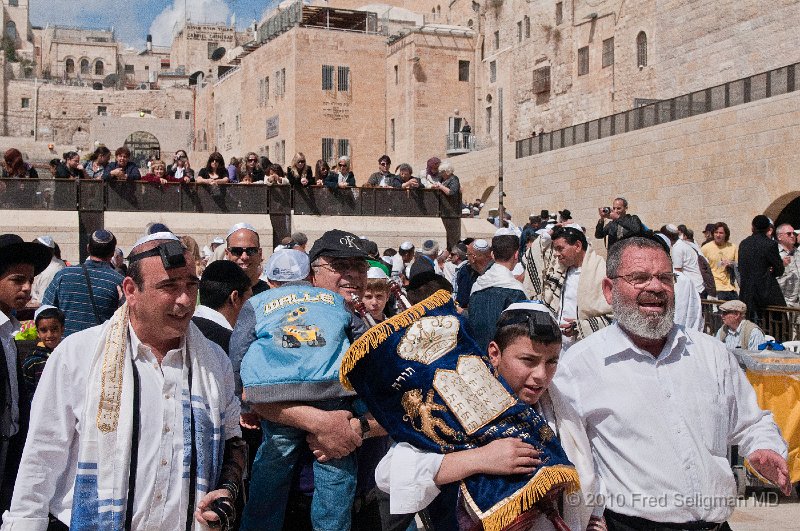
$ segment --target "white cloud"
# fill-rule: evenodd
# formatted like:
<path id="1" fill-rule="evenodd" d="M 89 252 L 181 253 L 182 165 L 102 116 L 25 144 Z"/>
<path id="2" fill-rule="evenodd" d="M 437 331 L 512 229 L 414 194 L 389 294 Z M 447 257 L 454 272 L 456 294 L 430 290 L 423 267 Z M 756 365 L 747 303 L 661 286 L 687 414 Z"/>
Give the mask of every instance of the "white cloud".
<path id="1" fill-rule="evenodd" d="M 203 23 L 220 22 L 226 22 L 231 13 L 224 0 L 174 0 L 172 4 L 166 7 L 155 18 L 150 26 L 148 33 L 152 35 L 154 45 L 168 46 L 172 43 L 173 33 L 176 28 L 176 24 L 180 23 L 177 28 L 184 23 L 184 4 L 186 7 L 187 19 L 193 22 Z"/>

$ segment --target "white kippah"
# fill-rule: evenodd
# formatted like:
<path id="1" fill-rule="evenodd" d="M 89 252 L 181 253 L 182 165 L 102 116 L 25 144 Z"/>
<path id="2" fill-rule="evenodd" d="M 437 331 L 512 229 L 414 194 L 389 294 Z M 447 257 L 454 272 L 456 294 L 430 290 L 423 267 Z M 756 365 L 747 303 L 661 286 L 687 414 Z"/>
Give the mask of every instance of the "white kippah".
<path id="1" fill-rule="evenodd" d="M 582 232 L 584 232 L 583 228 L 580 224 L 576 223 L 570 223 L 568 224 L 564 224 L 563 223 L 562 228 L 573 228 L 578 230 Z"/>
<path id="2" fill-rule="evenodd" d="M 211 243 L 214 244 L 221 244 L 225 243 L 225 240 L 221 237 L 215 237 L 212 241 Z"/>
<path id="3" fill-rule="evenodd" d="M 35 322 L 39 315 L 44 311 L 50 309 L 56 309 L 56 307 L 51 305 L 42 305 L 35 311 L 34 316 L 34 322 Z"/>
<path id="4" fill-rule="evenodd" d="M 516 235 L 515 231 L 513 229 L 505 227 L 504 227 L 497 229 L 494 235 L 494 236 L 515 235 Z"/>
<path id="5" fill-rule="evenodd" d="M 159 240 L 169 240 L 180 241 L 178 237 L 174 234 L 170 232 L 158 232 L 153 234 L 145 236 L 136 241 L 132 248 L 132 250 L 141 245 L 148 242 Z"/>
<path id="6" fill-rule="evenodd" d="M 404 241 L 400 246 L 400 250 L 407 251 L 413 249 L 414 247 L 413 243 L 409 241 Z"/>
<path id="7" fill-rule="evenodd" d="M 388 279 L 388 276 L 382 268 L 373 266 L 368 269 L 367 274 L 367 279 Z"/>
<path id="8" fill-rule="evenodd" d="M 226 238 L 230 237 L 233 233 L 239 230 L 245 229 L 250 231 L 258 235 L 258 233 L 254 226 L 245 222 L 241 222 L 234 225 L 227 233 Z"/>
<path id="9" fill-rule="evenodd" d="M 483 252 L 484 252 L 490 249 L 490 245 L 489 244 L 486 240 L 482 239 L 478 239 L 473 242 L 473 247 L 476 251 Z"/>
<path id="10" fill-rule="evenodd" d="M 508 306 L 501 314 L 510 311 L 517 310 L 521 310 L 541 312 L 545 313 L 551 316 L 550 312 L 547 308 L 542 302 L 536 300 L 527 301 L 514 303 Z"/>
<path id="11" fill-rule="evenodd" d="M 45 236 L 40 236 L 36 238 L 37 241 L 46 246 L 50 248 L 55 248 L 55 243 L 52 237 L 48 235 L 43 235 Z"/>

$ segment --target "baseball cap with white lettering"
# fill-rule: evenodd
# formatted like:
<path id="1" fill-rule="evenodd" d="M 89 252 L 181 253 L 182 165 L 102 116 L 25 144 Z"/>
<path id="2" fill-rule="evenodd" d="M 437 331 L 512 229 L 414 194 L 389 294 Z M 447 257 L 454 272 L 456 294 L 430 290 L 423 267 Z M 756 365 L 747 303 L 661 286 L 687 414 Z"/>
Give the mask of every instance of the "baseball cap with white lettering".
<path id="1" fill-rule="evenodd" d="M 368 255 L 364 249 L 362 249 L 360 239 L 355 235 L 351 233 L 337 229 L 333 229 L 326 232 L 318 239 L 314 243 L 309 254 L 309 259 L 311 263 L 321 256 L 339 258 L 358 258 L 367 259 Z"/>

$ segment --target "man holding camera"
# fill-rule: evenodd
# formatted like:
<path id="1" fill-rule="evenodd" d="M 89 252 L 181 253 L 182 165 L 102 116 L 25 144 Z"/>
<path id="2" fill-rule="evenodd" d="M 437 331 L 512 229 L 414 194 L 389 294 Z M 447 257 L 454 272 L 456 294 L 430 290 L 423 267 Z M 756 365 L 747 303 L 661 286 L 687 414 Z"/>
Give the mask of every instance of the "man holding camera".
<path id="1" fill-rule="evenodd" d="M 191 321 L 199 287 L 193 260 L 174 234 L 162 231 L 137 241 L 129 255 L 130 268 L 121 286 L 127 302 L 105 324 L 72 334 L 61 343 L 44 369 L 32 406 L 29 433 L 9 513 L 3 516 L 3 529 L 75 529 L 121 531 L 125 529 L 199 529 L 210 523 L 227 528 L 235 519 L 234 504 L 239 492 L 247 453 L 239 430 L 239 401 L 235 394 L 231 362 L 218 346 L 208 341 Z"/>
<path id="2" fill-rule="evenodd" d="M 607 238 L 606 243 L 607 248 L 611 248 L 614 243 L 621 239 L 631 236 L 642 234 L 646 228 L 638 217 L 627 213 L 628 203 L 626 199 L 622 197 L 618 197 L 613 202 L 612 207 L 603 207 L 599 208 L 599 212 L 600 218 L 596 226 L 595 235 L 595 239 L 602 239 Z M 605 219 L 612 220 L 607 224 L 605 224 Z"/>

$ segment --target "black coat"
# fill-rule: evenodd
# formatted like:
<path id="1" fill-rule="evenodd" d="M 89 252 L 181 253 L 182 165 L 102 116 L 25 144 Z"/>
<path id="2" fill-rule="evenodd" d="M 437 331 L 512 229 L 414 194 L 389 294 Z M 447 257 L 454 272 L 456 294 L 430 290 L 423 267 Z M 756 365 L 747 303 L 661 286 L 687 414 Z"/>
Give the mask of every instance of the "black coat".
<path id="1" fill-rule="evenodd" d="M 757 233 L 745 238 L 739 246 L 740 298 L 748 306 L 748 314 L 758 312 L 766 306 L 772 305 L 785 306 L 785 300 L 776 278 L 783 274 L 785 268 L 779 253 L 778 243 L 770 239 L 763 233 Z"/>
<path id="2" fill-rule="evenodd" d="M 192 321 L 207 339 L 217 344 L 228 354 L 232 331 L 211 320 L 197 316 L 192 317 Z"/>

